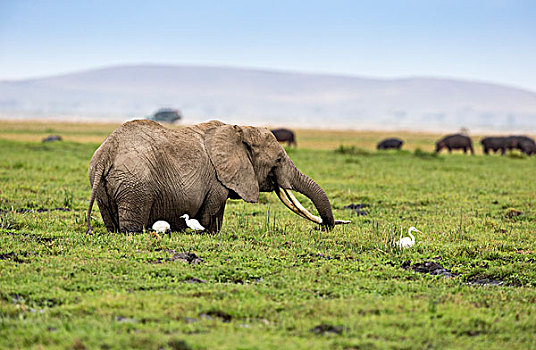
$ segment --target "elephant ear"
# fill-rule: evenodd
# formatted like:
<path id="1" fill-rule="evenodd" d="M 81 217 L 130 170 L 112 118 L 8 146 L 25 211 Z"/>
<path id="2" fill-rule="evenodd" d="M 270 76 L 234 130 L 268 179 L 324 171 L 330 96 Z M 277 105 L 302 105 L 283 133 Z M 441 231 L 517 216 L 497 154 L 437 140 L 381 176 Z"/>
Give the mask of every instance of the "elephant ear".
<path id="1" fill-rule="evenodd" d="M 205 135 L 205 145 L 211 161 L 215 168 L 218 179 L 224 186 L 238 194 L 244 201 L 253 203 L 258 202 L 259 194 L 259 187 L 252 163 L 251 162 L 248 147 L 243 141 L 243 134 L 242 130 L 239 126 L 225 125 L 219 125 L 212 128 L 208 129 Z"/>

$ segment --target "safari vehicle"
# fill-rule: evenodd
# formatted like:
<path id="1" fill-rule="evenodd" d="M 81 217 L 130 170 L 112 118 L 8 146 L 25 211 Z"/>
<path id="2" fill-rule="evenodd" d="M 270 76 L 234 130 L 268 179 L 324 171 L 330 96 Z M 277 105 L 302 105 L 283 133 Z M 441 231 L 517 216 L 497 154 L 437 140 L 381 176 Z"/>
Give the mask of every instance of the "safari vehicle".
<path id="1" fill-rule="evenodd" d="M 181 112 L 177 109 L 165 108 L 161 108 L 163 109 L 160 109 L 151 116 L 150 116 L 146 118 L 154 121 L 169 123 L 173 123 L 182 119 L 182 115 Z"/>

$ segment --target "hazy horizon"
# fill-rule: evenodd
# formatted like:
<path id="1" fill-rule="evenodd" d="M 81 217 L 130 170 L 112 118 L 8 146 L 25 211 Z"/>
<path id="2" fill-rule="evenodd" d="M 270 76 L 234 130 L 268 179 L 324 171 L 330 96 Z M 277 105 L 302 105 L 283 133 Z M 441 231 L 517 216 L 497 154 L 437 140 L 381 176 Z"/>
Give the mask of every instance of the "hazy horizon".
<path id="1" fill-rule="evenodd" d="M 163 107 L 179 108 L 184 114 L 184 124 L 216 119 L 238 124 L 286 126 L 291 127 L 375 129 L 449 130 L 456 131 L 462 126 L 475 130 L 536 130 L 536 93 L 508 86 L 460 80 L 420 78 L 391 80 L 362 78 L 350 76 L 295 73 L 249 69 L 196 66 L 127 65 L 93 70 L 41 79 L 13 82 L 0 82 L 0 119 L 25 118 L 41 119 L 120 121 L 147 116 Z"/>

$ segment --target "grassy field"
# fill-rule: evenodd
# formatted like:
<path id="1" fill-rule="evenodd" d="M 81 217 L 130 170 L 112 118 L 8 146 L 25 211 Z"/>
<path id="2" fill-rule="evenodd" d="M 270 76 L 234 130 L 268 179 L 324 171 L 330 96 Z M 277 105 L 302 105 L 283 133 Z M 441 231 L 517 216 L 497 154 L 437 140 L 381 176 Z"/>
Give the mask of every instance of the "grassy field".
<path id="1" fill-rule="evenodd" d="M 262 194 L 259 205 L 229 200 L 223 230 L 217 235 L 176 233 L 158 238 L 150 234 L 127 235 L 106 233 L 96 205 L 93 212 L 94 235 L 85 234 L 85 216 L 90 194 L 87 166 L 94 151 L 115 125 L 24 124 L 1 122 L 0 133 L 0 348 L 143 349 L 465 349 L 527 349 L 536 347 L 536 180 L 536 157 L 527 158 L 515 153 L 504 157 L 479 155 L 434 155 L 429 153 L 438 135 L 403 133 L 407 146 L 405 151 L 376 152 L 374 145 L 386 133 L 298 131 L 298 149 L 287 150 L 297 167 L 318 182 L 328 192 L 337 219 L 352 219 L 352 223 L 325 233 L 287 210 L 273 193 Z M 412 225 L 421 230 L 414 248 L 398 250 L 391 243 Z M 451 272 L 451 277 L 415 272 L 426 262 L 435 262 Z M 61 134 L 66 141 L 44 144 L 39 141 L 49 134 Z M 361 216 L 342 207 L 359 203 L 368 215 Z"/>

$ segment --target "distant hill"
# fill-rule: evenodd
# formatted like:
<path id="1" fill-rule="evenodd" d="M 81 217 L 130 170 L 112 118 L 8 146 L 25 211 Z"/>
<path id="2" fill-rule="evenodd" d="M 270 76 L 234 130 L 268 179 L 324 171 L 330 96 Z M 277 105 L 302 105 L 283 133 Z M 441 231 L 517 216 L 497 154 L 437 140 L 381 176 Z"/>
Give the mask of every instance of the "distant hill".
<path id="1" fill-rule="evenodd" d="M 111 67 L 45 78 L 0 82 L 0 118 L 41 118 L 119 121 L 147 116 L 161 107 L 179 108 L 184 114 L 183 122 L 187 124 L 216 118 L 228 122 L 258 125 L 368 129 L 404 129 L 452 131 L 464 126 L 472 131 L 483 130 L 536 132 L 536 93 L 502 85 L 459 80 L 429 78 L 371 79 L 349 76 L 318 74 L 308 74 L 248 69 L 196 66 L 137 65 Z"/>

